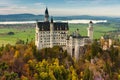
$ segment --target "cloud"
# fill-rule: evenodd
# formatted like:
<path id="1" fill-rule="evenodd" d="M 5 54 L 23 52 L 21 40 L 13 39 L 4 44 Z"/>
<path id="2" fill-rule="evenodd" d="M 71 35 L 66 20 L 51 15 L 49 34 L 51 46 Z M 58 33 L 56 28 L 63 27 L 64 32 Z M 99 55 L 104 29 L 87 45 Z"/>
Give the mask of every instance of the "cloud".
<path id="1" fill-rule="evenodd" d="M 89 3 L 87 2 L 92 2 L 101 1 L 99 0 L 64 0 L 65 2 L 70 3 L 75 3 L 86 2 Z"/>
<path id="2" fill-rule="evenodd" d="M 119 5 L 120 4 L 120 0 L 64 0 L 67 4 L 71 4 L 74 5 L 78 4 L 81 5 L 93 6 L 96 5 L 94 6 L 101 5 L 111 5 L 115 4 Z"/>
<path id="3" fill-rule="evenodd" d="M 77 8 L 65 8 L 67 9 L 60 8 L 56 8 L 58 9 L 54 8 L 49 10 L 51 13 L 51 15 L 87 15 L 100 16 L 119 16 L 120 18 L 120 14 L 118 13 L 120 13 L 119 8 L 120 10 L 120 5 L 115 5 L 117 6 L 112 7 L 114 6 L 110 6 L 104 7 L 105 6 L 101 7 L 102 6 L 98 7 L 94 7 L 90 8 L 92 7 Z"/>
<path id="4" fill-rule="evenodd" d="M 35 6 L 45 6 L 45 4 L 41 2 L 37 3 L 34 3 Z"/>
<path id="5" fill-rule="evenodd" d="M 25 13 L 42 14 L 44 14 L 44 9 L 45 11 L 46 4 L 48 4 L 49 12 L 52 16 L 57 15 L 95 15 L 116 16 L 120 16 L 120 10 L 119 12 L 120 8 L 120 5 L 114 5 L 110 3 L 119 4 L 120 1 L 118 0 L 113 0 L 115 1 L 111 0 L 107 1 L 108 0 L 64 0 L 64 4 L 62 3 L 61 2 L 58 6 L 55 2 L 50 3 L 48 0 L 48 3 L 46 3 L 42 0 L 39 1 L 41 2 L 37 2 L 37 0 L 34 0 L 33 2 L 29 2 L 33 0 L 23 0 L 25 1 L 21 0 L 0 0 L 0 14 L 8 14 Z M 56 6 L 53 5 L 56 4 Z M 118 3 L 116 2 L 119 1 Z"/>
<path id="6" fill-rule="evenodd" d="M 24 1 L 21 3 L 23 4 L 19 4 L 21 0 L 1 0 L 0 7 L 0 14 L 16 14 L 23 13 L 27 13 L 40 14 L 40 11 L 44 11 L 43 10 L 45 6 L 45 4 L 41 2 L 37 3 L 37 2 L 27 4 L 23 3 Z M 24 0 L 26 1 L 28 0 Z"/>
<path id="7" fill-rule="evenodd" d="M 13 5 L 11 1 L 12 0 L 0 0 L 0 9 L 10 7 Z"/>
<path id="8" fill-rule="evenodd" d="M 1 8 L 7 7 L 8 6 L 0 5 L 0 9 Z"/>

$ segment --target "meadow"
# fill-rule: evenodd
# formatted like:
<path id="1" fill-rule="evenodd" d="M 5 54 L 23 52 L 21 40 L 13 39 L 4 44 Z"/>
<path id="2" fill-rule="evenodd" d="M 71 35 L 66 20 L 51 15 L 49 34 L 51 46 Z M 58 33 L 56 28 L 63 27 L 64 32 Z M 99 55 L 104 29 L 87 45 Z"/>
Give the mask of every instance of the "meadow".
<path id="1" fill-rule="evenodd" d="M 4 44 L 5 45 L 6 44 L 10 44 L 14 45 L 16 42 L 16 41 L 20 39 L 20 40 L 24 40 L 26 42 L 28 38 L 28 41 L 34 40 L 35 38 L 35 28 L 31 27 L 32 28 L 26 28 L 20 27 L 22 28 L 18 27 L 20 28 L 16 27 L 2 27 L 4 28 L 0 28 L 0 46 Z M 98 39 L 107 32 L 109 31 L 116 30 L 116 28 L 114 26 L 116 25 L 112 24 L 107 24 L 109 25 L 103 24 L 95 24 L 94 27 L 94 39 Z M 87 30 L 88 24 L 69 24 L 69 34 L 70 34 L 76 30 L 77 29 L 79 29 L 81 35 L 86 36 L 87 36 Z M 14 32 L 14 35 L 8 35 L 9 32 Z"/>
<path id="2" fill-rule="evenodd" d="M 0 29 L 0 45 L 5 44 L 10 44 L 14 45 L 15 44 L 17 40 L 22 40 L 26 41 L 28 38 L 29 41 L 33 39 L 34 39 L 35 35 L 34 37 L 35 31 L 35 29 L 33 28 L 25 28 L 27 29 L 23 28 L 20 29 L 16 28 L 4 28 Z M 6 34 L 9 32 L 14 32 L 14 35 L 10 35 Z"/>
<path id="3" fill-rule="evenodd" d="M 114 27 L 117 25 L 113 24 L 95 24 L 93 25 L 94 29 L 94 36 L 93 34 L 94 38 L 94 39 L 98 39 L 106 33 L 110 31 L 116 30 L 118 28 Z M 83 36 L 87 36 L 87 32 L 88 24 L 70 24 L 69 27 L 70 33 L 71 33 L 77 29 L 79 29 L 80 34 Z"/>

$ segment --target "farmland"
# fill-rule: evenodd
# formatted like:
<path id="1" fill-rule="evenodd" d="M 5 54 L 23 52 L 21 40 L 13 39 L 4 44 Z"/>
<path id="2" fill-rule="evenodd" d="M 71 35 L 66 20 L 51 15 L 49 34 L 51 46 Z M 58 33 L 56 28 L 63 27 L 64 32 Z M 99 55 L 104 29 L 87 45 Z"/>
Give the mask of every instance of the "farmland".
<path id="1" fill-rule="evenodd" d="M 4 44 L 8 44 L 8 43 L 13 45 L 17 42 L 16 41 L 20 39 L 20 40 L 24 40 L 26 42 L 28 38 L 28 41 L 34 40 L 35 38 L 35 27 L 26 27 L 20 26 L 18 27 L 4 27 L 0 28 L 0 45 Z M 103 24 L 95 24 L 94 27 L 94 39 L 98 39 L 105 33 L 109 31 L 115 30 L 117 28 L 113 27 L 116 25 L 112 24 L 107 24 L 109 25 Z M 76 30 L 78 28 L 80 30 L 80 34 L 84 36 L 88 35 L 87 34 L 87 30 L 88 24 L 69 24 L 69 34 L 70 34 Z M 12 32 L 14 33 L 14 35 L 10 35 L 7 33 Z"/>

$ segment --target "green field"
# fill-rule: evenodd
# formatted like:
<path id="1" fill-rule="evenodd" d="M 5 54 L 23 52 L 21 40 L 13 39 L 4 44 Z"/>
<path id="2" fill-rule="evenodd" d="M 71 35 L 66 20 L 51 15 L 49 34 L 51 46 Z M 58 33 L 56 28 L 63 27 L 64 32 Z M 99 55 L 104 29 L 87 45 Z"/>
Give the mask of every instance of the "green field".
<path id="1" fill-rule="evenodd" d="M 98 39 L 107 32 L 110 31 L 116 30 L 117 28 L 116 29 L 114 24 L 107 25 L 99 24 L 95 24 L 94 27 L 94 39 Z M 86 36 L 87 36 L 87 30 L 88 24 L 71 24 L 69 25 L 70 29 L 69 27 L 70 31 L 70 33 L 71 33 L 77 29 L 78 28 L 80 32 L 81 35 Z"/>
<path id="2" fill-rule="evenodd" d="M 30 42 L 31 39 L 34 39 L 35 29 L 33 28 L 29 28 L 25 29 L 24 27 L 24 29 L 10 28 L 3 28 L 1 29 L 0 30 L 0 45 L 5 44 L 9 44 L 7 43 L 14 44 L 15 44 L 17 40 L 21 39 L 22 40 L 26 41 L 28 38 Z M 7 33 L 9 32 L 13 32 L 16 34 L 12 35 L 8 35 Z"/>
<path id="3" fill-rule="evenodd" d="M 0 45 L 5 44 L 9 44 L 7 43 L 15 45 L 13 44 L 17 43 L 15 42 L 20 39 L 26 41 L 28 38 L 29 41 L 34 40 L 35 36 L 35 28 L 17 28 L 19 27 L 15 28 L 11 27 L 12 28 L 0 28 Z M 101 36 L 106 32 L 111 31 L 116 29 L 113 24 L 108 25 L 96 24 L 94 26 L 94 39 L 97 39 L 101 37 L 99 36 Z M 69 33 L 71 33 L 77 29 L 77 27 L 80 31 L 80 34 L 84 36 L 87 36 L 87 29 L 88 25 L 86 24 L 69 24 L 69 31 L 70 29 Z M 16 34 L 12 35 L 8 35 L 7 33 L 9 32 L 13 32 Z"/>

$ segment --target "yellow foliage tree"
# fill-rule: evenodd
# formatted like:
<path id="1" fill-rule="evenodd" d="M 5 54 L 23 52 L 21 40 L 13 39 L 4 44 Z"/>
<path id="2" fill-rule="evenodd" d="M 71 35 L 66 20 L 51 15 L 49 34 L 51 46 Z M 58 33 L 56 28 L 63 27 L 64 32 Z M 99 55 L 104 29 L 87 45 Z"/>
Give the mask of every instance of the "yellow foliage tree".
<path id="1" fill-rule="evenodd" d="M 20 57 L 20 52 L 17 50 L 16 49 L 14 56 L 14 58 L 16 58 Z"/>

